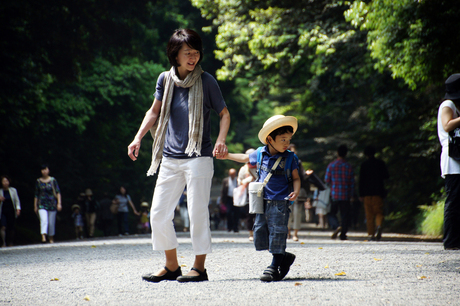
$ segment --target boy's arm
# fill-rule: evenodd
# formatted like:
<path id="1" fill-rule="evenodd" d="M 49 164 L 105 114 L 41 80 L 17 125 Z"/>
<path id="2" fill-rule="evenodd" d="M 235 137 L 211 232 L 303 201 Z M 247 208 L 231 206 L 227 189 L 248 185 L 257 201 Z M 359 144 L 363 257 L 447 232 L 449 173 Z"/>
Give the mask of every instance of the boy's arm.
<path id="1" fill-rule="evenodd" d="M 248 154 L 238 153 L 228 153 L 226 157 L 226 159 L 228 159 L 236 162 L 245 163 L 249 162 L 249 156 Z"/>
<path id="2" fill-rule="evenodd" d="M 289 201 L 295 201 L 297 198 L 300 192 L 301 184 L 301 182 L 299 174 L 298 169 L 296 169 L 292 171 L 293 185 L 294 191 L 289 194 Z"/>

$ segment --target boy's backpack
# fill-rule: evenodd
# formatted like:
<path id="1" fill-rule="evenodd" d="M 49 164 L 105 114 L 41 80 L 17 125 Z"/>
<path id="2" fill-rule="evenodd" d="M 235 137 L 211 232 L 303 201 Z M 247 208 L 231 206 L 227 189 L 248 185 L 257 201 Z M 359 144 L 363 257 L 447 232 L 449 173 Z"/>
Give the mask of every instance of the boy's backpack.
<path id="1" fill-rule="evenodd" d="M 259 147 L 257 150 L 257 173 L 260 178 L 260 171 L 261 169 L 265 171 L 266 172 L 271 172 L 276 175 L 285 175 L 287 181 L 289 185 L 291 185 L 293 180 L 292 178 L 292 174 L 291 167 L 294 156 L 294 152 L 287 150 L 288 152 L 288 156 L 285 163 L 284 170 L 279 170 L 273 171 L 263 166 L 262 165 L 262 151 L 263 147 Z M 284 156 L 283 159 L 285 159 Z"/>

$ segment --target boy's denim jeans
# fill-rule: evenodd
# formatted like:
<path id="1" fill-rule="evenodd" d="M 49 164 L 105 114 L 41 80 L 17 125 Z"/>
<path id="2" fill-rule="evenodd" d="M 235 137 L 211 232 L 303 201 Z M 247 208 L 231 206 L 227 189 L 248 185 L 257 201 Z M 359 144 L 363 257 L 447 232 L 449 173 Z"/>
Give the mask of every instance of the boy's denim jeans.
<path id="1" fill-rule="evenodd" d="M 290 206 L 289 201 L 278 201 L 264 200 L 264 214 L 256 214 L 254 228 L 254 243 L 257 251 L 266 250 L 273 254 L 283 254 L 285 253 L 288 230 L 288 223 L 290 210 L 289 207 Z"/>

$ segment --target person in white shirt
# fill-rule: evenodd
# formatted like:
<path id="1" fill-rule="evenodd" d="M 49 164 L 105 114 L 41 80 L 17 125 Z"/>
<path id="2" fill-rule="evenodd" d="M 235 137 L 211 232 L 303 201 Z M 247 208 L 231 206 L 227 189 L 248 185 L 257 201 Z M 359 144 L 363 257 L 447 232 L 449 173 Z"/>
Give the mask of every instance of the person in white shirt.
<path id="1" fill-rule="evenodd" d="M 438 136 L 442 147 L 441 160 L 441 175 L 445 180 L 445 188 L 447 197 L 445 202 L 444 217 L 444 237 L 443 242 L 445 250 L 460 250 L 460 154 L 455 154 L 455 147 L 449 143 L 450 137 L 449 132 L 460 133 L 460 119 L 459 112 L 457 108 L 460 102 L 460 72 L 451 76 L 445 81 L 446 93 L 438 111 L 438 121 L 437 125 L 438 131 Z M 460 149 L 456 151 L 460 153 Z"/>

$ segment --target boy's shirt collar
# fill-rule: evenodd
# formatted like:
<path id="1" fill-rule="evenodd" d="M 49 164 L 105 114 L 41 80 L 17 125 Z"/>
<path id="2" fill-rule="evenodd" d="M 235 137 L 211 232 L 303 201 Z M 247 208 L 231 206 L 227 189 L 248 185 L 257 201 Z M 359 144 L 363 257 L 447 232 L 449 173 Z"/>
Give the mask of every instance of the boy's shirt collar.
<path id="1" fill-rule="evenodd" d="M 262 149 L 262 154 L 264 154 L 264 153 L 271 157 L 273 156 L 277 156 L 278 154 L 278 156 L 287 157 L 289 153 L 289 150 L 284 151 L 283 153 L 279 153 L 279 152 L 274 155 L 272 155 L 270 154 L 268 145 L 265 145 Z"/>

